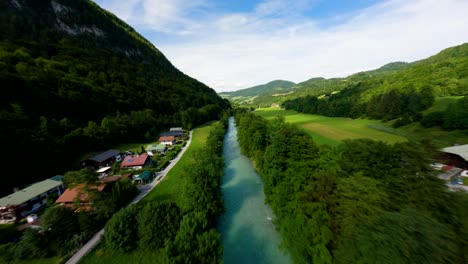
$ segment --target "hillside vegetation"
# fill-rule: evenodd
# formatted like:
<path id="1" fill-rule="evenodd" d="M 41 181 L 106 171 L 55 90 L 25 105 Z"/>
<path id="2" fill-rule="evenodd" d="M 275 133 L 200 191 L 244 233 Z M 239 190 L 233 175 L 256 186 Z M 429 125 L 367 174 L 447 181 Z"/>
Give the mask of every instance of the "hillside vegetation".
<path id="1" fill-rule="evenodd" d="M 265 84 L 264 84 L 244 89 L 232 92 L 223 92 L 218 94 L 224 98 L 226 98 L 235 103 L 244 104 L 252 104 L 256 101 L 255 98 L 259 95 L 267 95 L 274 98 L 289 92 L 290 88 L 296 84 L 289 81 L 280 80 L 276 80 Z"/>
<path id="2" fill-rule="evenodd" d="M 266 199 L 276 216 L 274 223 L 282 238 L 282 248 L 286 249 L 295 263 L 409 263 L 467 263 L 468 211 L 466 205 L 468 197 L 465 193 L 448 191 L 444 182 L 436 177 L 429 165 L 436 152 L 430 144 L 421 144 L 411 141 L 392 144 L 366 139 L 345 140 L 337 147 L 317 146 L 312 138 L 296 127 L 279 118 L 268 121 L 257 115 L 241 110 L 236 113 L 235 118 L 238 129 L 238 139 L 242 150 L 254 163 L 263 181 Z"/>
<path id="3" fill-rule="evenodd" d="M 395 62 L 387 64 L 375 70 L 359 72 L 344 78 L 333 78 L 329 79 L 321 78 L 315 78 L 302 82 L 283 90 L 282 96 L 274 96 L 270 93 L 262 91 L 255 94 L 250 95 L 251 100 L 244 100 L 243 104 L 247 106 L 262 107 L 267 107 L 274 103 L 280 104 L 286 101 L 301 97 L 310 96 L 325 99 L 338 95 L 340 91 L 346 92 L 347 97 L 351 97 L 352 101 L 358 104 L 364 104 L 381 95 L 388 94 L 392 91 L 402 94 L 417 93 L 428 89 L 435 97 L 468 95 L 468 44 L 464 44 L 457 46 L 448 48 L 433 56 L 426 59 L 410 63 L 400 62 Z"/>
<path id="4" fill-rule="evenodd" d="M 160 131 L 170 126 L 182 126 L 187 129 L 210 120 L 216 119 L 221 110 L 230 107 L 229 102 L 221 98 L 210 88 L 176 69 L 159 50 L 117 17 L 99 7 L 93 1 L 37 0 L 0 1 L 1 14 L 0 19 L 0 83 L 3 88 L 3 94 L 0 100 L 0 143 L 10 157 L 8 167 L 21 167 L 26 162 L 32 172 L 18 178 L 6 177 L 0 189 L 0 194 L 10 193 L 13 187 L 23 187 L 32 181 L 62 173 L 79 156 L 90 151 L 98 151 L 119 143 L 153 141 Z M 23 159 L 25 153 L 35 153 Z"/>

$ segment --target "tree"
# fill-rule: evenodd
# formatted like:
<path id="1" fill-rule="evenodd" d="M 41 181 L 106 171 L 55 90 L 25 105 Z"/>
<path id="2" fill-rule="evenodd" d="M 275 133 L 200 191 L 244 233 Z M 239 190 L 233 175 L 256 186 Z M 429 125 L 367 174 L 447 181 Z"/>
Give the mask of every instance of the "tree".
<path id="1" fill-rule="evenodd" d="M 75 214 L 72 210 L 62 206 L 56 206 L 47 209 L 42 217 L 42 228 L 45 230 L 44 234 L 50 242 L 50 248 L 56 252 L 60 254 L 66 254 L 73 247 L 69 242 L 74 235 L 80 232 L 78 220 Z"/>
<path id="2" fill-rule="evenodd" d="M 111 251 L 120 252 L 118 251 L 128 252 L 134 249 L 137 244 L 138 234 L 136 216 L 136 206 L 131 206 L 121 210 L 114 215 L 108 222 L 105 227 L 104 239 L 106 248 Z"/>
<path id="3" fill-rule="evenodd" d="M 168 241 L 165 250 L 170 263 L 221 263 L 222 248 L 220 235 L 213 229 L 209 229 L 207 219 L 205 214 L 200 212 L 194 212 L 185 215 L 181 222 L 180 227 L 174 240 L 172 241 Z"/>
<path id="4" fill-rule="evenodd" d="M 141 248 L 152 249 L 164 247 L 166 240 L 173 240 L 178 231 L 181 219 L 181 213 L 178 207 L 173 203 L 169 203 L 149 202 L 142 208 L 137 217 L 138 225 L 138 243 Z"/>
<path id="5" fill-rule="evenodd" d="M 435 220 L 429 214 L 412 209 L 406 209 L 400 212 L 383 212 L 373 217 L 370 217 L 369 221 L 362 221 L 358 228 L 359 230 L 352 235 L 345 237 L 335 253 L 337 263 L 435 263 L 453 263 L 455 250 L 455 246 L 452 241 L 454 235 L 448 228 Z"/>

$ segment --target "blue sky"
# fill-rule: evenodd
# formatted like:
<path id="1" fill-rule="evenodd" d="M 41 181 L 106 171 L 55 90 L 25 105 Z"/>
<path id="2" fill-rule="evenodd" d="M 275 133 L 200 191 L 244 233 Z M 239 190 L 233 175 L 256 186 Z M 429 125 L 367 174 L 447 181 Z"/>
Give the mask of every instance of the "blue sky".
<path id="1" fill-rule="evenodd" d="M 132 26 L 164 53 L 176 67 L 218 91 L 231 91 L 264 83 L 277 79 L 282 79 L 298 82 L 314 77 L 343 77 L 359 71 L 374 69 L 392 61 L 413 61 L 428 57 L 447 47 L 468 42 L 468 0 L 276 0 L 141 0 L 95 0 L 100 6 L 112 12 Z"/>

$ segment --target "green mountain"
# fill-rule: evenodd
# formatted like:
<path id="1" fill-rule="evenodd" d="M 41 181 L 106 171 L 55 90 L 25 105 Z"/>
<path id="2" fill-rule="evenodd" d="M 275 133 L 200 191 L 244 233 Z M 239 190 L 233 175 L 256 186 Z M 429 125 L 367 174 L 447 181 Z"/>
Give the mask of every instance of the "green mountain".
<path id="1" fill-rule="evenodd" d="M 268 106 L 272 103 L 276 103 L 280 104 L 288 100 L 306 96 L 315 96 L 319 97 L 327 96 L 345 89 L 351 89 L 356 86 L 359 86 L 359 94 L 353 97 L 358 102 L 368 102 L 373 96 L 383 94 L 393 90 L 405 93 L 411 90 L 419 91 L 422 89 L 431 89 L 433 95 L 437 97 L 441 96 L 462 95 L 468 94 L 468 43 L 454 47 L 448 48 L 433 56 L 422 60 L 410 63 L 400 62 L 395 62 L 387 64 L 375 70 L 359 72 L 344 78 L 333 78 L 329 79 L 321 78 L 315 78 L 299 83 L 285 91 L 285 95 L 275 96 L 265 93 L 258 93 L 250 96 L 255 98 L 243 104 L 254 106 Z"/>
<path id="2" fill-rule="evenodd" d="M 260 95 L 265 96 L 275 97 L 290 92 L 290 88 L 296 84 L 290 81 L 280 80 L 277 80 L 269 82 L 269 83 L 247 88 L 232 92 L 223 92 L 218 94 L 223 97 L 228 99 L 233 102 L 242 104 L 247 103 L 252 103 L 255 98 Z"/>
<path id="3" fill-rule="evenodd" d="M 89 0 L 76 1 L 56 0 L 8 0 L 0 2 L 0 82 L 3 94 L 0 100 L 0 143 L 8 157 L 8 167 L 20 170 L 27 165 L 27 170 L 21 172 L 22 177 L 3 176 L 0 194 L 9 193 L 13 187 L 22 187 L 29 182 L 61 173 L 86 152 L 102 150 L 119 143 L 155 140 L 158 132 L 170 126 L 181 126 L 188 128 L 216 118 L 221 111 L 230 107 L 229 102 L 218 96 L 214 90 L 177 70 L 160 51 L 124 22 Z"/>

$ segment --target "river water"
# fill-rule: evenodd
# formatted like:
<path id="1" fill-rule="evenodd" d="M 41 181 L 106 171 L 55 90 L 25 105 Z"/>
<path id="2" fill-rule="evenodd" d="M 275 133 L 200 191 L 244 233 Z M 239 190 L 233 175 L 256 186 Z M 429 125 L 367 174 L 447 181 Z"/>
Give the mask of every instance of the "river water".
<path id="1" fill-rule="evenodd" d="M 237 141 L 237 129 L 234 124 L 233 118 L 230 118 L 228 131 L 225 138 L 223 147 L 225 163 L 225 171 L 222 181 L 222 190 L 226 209 L 225 214 L 220 217 L 218 227 L 221 234 L 224 251 L 223 257 L 224 263 L 228 264 L 233 263 L 239 264 L 257 263 L 255 264 L 266 263 L 270 264 L 277 263 L 291 263 L 289 257 L 279 250 L 280 239 L 280 235 L 275 229 L 271 220 L 274 216 L 270 208 L 264 203 L 265 197 L 263 191 L 263 185 L 261 180 L 255 171 L 249 159 L 240 153 L 240 147 Z"/>

